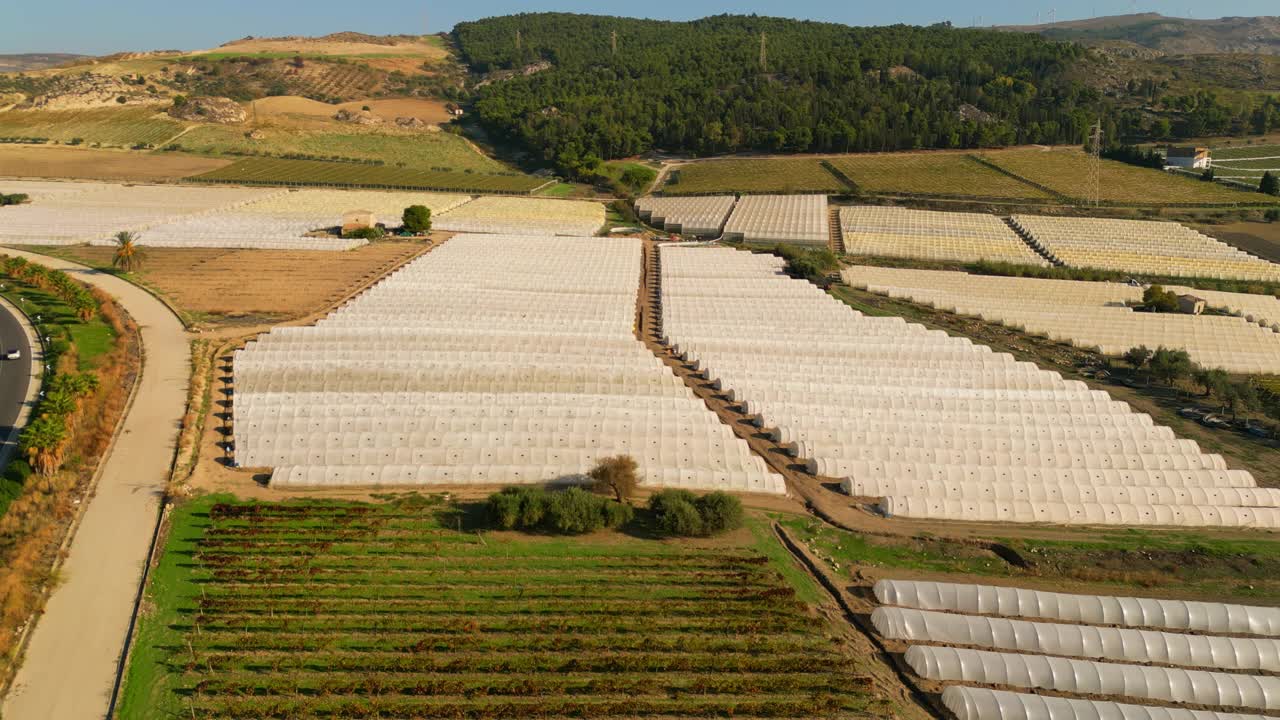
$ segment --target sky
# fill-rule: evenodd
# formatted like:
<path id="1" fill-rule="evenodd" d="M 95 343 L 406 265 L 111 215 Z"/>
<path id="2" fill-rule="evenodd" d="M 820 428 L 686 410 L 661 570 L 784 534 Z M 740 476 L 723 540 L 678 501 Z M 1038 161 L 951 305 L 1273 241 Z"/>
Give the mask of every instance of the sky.
<path id="1" fill-rule="evenodd" d="M 913 0 L 891 3 L 862 0 L 650 0 L 626 3 L 609 0 L 451 0 L 447 2 L 304 0 L 11 0 L 0 14 L 0 53 L 63 52 L 97 55 L 123 51 L 170 49 L 203 49 L 246 36 L 317 35 L 346 30 L 378 34 L 415 34 L 447 31 L 460 21 L 521 12 L 550 11 L 579 12 L 684 20 L 724 13 L 759 14 L 839 22 L 853 25 L 928 24 L 948 20 L 957 25 L 1028 24 L 1047 19 L 1052 8 L 1058 20 L 1139 12 L 1159 12 L 1166 15 L 1200 18 L 1280 14 L 1280 6 L 1273 0 L 1182 0 L 1175 2 L 1124 0 L 1033 0 L 1024 3 L 1007 0 Z"/>

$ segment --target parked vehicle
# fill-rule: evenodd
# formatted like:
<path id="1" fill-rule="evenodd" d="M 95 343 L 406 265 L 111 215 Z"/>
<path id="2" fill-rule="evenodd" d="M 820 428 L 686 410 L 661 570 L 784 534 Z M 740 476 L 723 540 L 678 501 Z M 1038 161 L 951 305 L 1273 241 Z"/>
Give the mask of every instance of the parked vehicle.
<path id="1" fill-rule="evenodd" d="M 20 349 L 11 349 L 5 353 L 4 358 L 7 360 L 17 360 L 22 357 Z"/>
<path id="2" fill-rule="evenodd" d="M 1207 412 L 1194 407 L 1183 407 L 1177 413 L 1182 417 L 1194 420 L 1200 420 L 1204 418 Z"/>

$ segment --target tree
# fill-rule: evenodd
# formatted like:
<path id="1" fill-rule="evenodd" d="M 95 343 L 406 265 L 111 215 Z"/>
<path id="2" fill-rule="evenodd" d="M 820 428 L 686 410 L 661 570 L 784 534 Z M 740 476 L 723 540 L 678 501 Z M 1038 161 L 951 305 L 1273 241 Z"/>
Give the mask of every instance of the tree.
<path id="1" fill-rule="evenodd" d="M 66 438 L 66 426 L 64 421 L 60 418 L 49 415 L 42 415 L 27 426 L 20 435 L 20 447 L 33 467 L 40 475 L 51 476 L 61 467 L 64 442 Z"/>
<path id="2" fill-rule="evenodd" d="M 1193 378 L 1197 384 L 1201 386 L 1206 397 L 1216 396 L 1221 399 L 1226 397 L 1230 384 L 1230 377 L 1225 371 L 1219 368 L 1205 368 L 1201 367 L 1193 371 Z"/>
<path id="3" fill-rule="evenodd" d="M 1131 365 L 1136 370 L 1141 369 L 1149 362 L 1152 357 L 1152 352 L 1145 346 L 1137 346 L 1126 351 L 1122 358 Z"/>
<path id="4" fill-rule="evenodd" d="M 1270 195 L 1276 196 L 1280 195 L 1280 178 L 1268 171 L 1262 176 L 1259 186 L 1259 192 Z"/>
<path id="5" fill-rule="evenodd" d="M 413 205 L 405 209 L 402 216 L 403 226 L 404 230 L 417 235 L 422 235 L 430 232 L 432 225 L 431 209 L 422 205 Z"/>
<path id="6" fill-rule="evenodd" d="M 1264 213 L 1264 219 L 1268 222 L 1273 222 L 1280 221 L 1280 208 L 1269 208 Z"/>
<path id="7" fill-rule="evenodd" d="M 619 503 L 629 503 L 633 496 L 639 481 L 638 474 L 638 465 L 632 457 L 624 455 L 602 458 L 588 474 L 595 482 L 593 489 L 596 493 L 612 494 Z"/>
<path id="8" fill-rule="evenodd" d="M 1143 303 L 1146 308 L 1154 312 L 1163 313 L 1177 313 L 1180 308 L 1177 294 L 1167 290 L 1161 285 L 1152 285 L 1144 290 Z"/>
<path id="9" fill-rule="evenodd" d="M 656 172 L 649 168 L 638 165 L 630 165 L 623 172 L 620 177 L 621 183 L 634 192 L 639 192 L 645 189 L 656 177 Z"/>
<path id="10" fill-rule="evenodd" d="M 1166 384 L 1171 385 L 1178 380 L 1191 374 L 1193 365 L 1188 354 L 1185 350 L 1176 350 L 1160 347 L 1155 351 L 1149 362 L 1151 374 Z"/>
<path id="11" fill-rule="evenodd" d="M 145 252 L 142 247 L 137 244 L 137 236 L 129 231 L 121 231 L 114 236 L 116 247 L 113 259 L 113 266 L 128 273 L 141 268 L 145 259 Z"/>

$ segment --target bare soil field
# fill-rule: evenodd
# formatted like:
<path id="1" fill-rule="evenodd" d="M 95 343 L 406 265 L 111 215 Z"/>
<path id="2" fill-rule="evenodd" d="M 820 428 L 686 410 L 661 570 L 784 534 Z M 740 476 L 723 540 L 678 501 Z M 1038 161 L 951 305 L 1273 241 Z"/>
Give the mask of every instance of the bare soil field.
<path id="1" fill-rule="evenodd" d="M 150 248 L 138 280 L 162 296 L 186 315 L 188 320 L 203 326 L 238 327 L 293 320 L 324 310 L 353 291 L 417 256 L 428 247 L 420 243 L 387 242 L 372 244 L 347 252 Z M 59 251 L 58 255 L 95 267 L 110 267 L 113 252 L 111 248 L 75 247 Z"/>
<path id="2" fill-rule="evenodd" d="M 372 113 L 392 123 L 398 117 L 415 117 L 432 124 L 448 122 L 450 118 L 442 102 L 435 100 L 416 98 L 388 98 L 390 99 L 355 101 L 343 104 L 340 108 L 357 111 L 366 106 L 370 107 Z"/>
<path id="3" fill-rule="evenodd" d="M 99 150 L 49 146 L 0 145 L 0 176 L 43 178 L 80 178 L 142 181 L 171 180 L 213 171 L 231 164 L 231 160 L 170 153 L 157 155 L 135 152 Z"/>
<path id="4" fill-rule="evenodd" d="M 319 124 L 348 127 L 332 118 L 340 109 L 356 112 L 367 106 L 373 114 L 390 124 L 400 117 L 413 117 L 433 125 L 447 122 L 450 118 L 443 103 L 435 100 L 412 98 L 399 98 L 372 100 L 360 100 L 334 105 L 296 96 L 278 96 L 260 99 L 253 103 L 252 108 L 258 122 L 282 126 L 313 127 Z"/>
<path id="5" fill-rule="evenodd" d="M 1280 262 L 1280 223 L 1239 222 L 1234 224 L 1202 226 L 1197 229 L 1220 240 L 1258 256 L 1273 262 Z"/>

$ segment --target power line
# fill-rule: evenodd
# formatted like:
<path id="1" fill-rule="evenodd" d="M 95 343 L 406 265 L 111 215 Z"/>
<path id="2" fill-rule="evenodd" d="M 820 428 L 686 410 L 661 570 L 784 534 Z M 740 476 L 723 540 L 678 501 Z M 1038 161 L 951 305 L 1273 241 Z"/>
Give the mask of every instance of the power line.
<path id="1" fill-rule="evenodd" d="M 1090 194 L 1089 201 L 1095 206 L 1100 205 L 1101 163 L 1102 128 L 1100 117 L 1096 124 L 1091 127 L 1090 132 L 1089 146 L 1088 179 L 1087 184 Z"/>

